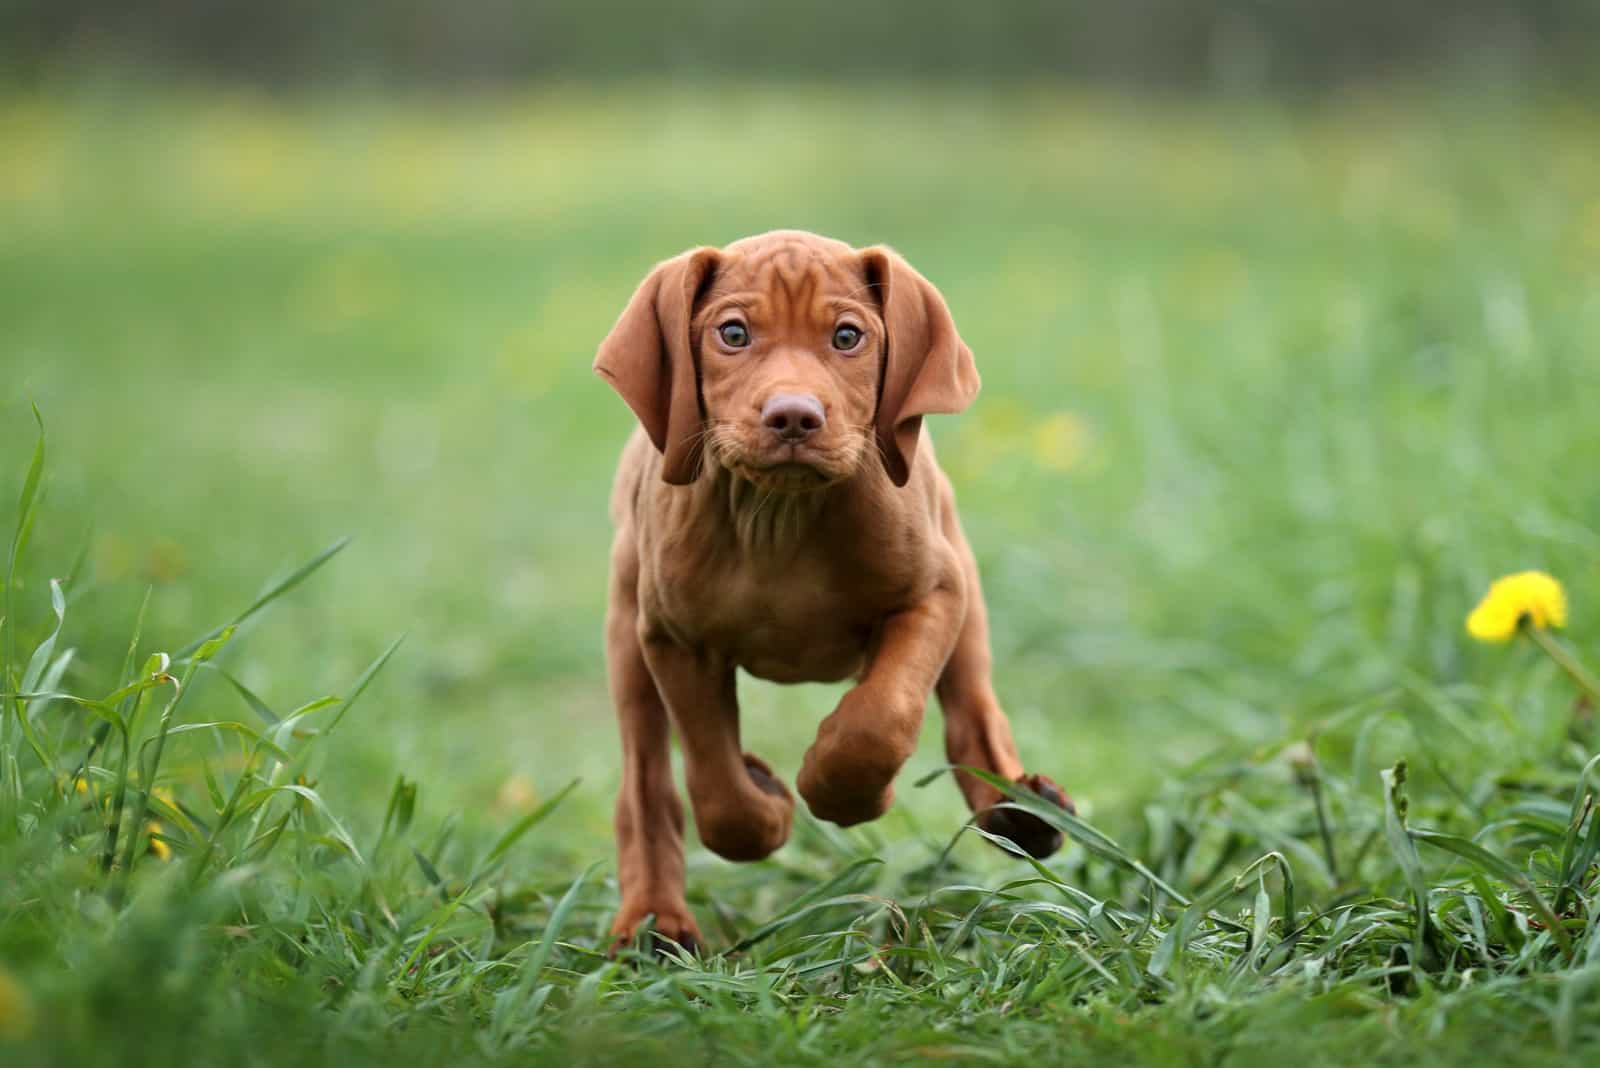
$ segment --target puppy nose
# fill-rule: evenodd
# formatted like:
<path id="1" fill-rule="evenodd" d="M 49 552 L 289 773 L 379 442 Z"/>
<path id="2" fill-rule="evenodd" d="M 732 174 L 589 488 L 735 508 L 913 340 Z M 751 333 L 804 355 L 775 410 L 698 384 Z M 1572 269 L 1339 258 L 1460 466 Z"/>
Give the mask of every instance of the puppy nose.
<path id="1" fill-rule="evenodd" d="M 764 404 L 761 413 L 762 423 L 784 441 L 793 444 L 802 442 L 823 428 L 825 421 L 824 411 L 819 401 L 809 394 L 780 394 L 772 395 Z"/>

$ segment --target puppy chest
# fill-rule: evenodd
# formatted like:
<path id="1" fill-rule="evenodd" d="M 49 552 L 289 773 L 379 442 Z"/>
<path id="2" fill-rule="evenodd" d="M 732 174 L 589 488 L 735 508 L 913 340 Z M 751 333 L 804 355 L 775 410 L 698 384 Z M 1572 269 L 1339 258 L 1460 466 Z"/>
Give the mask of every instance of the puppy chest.
<path id="1" fill-rule="evenodd" d="M 668 627 L 691 642 L 717 649 L 731 657 L 752 674 L 777 681 L 817 681 L 847 678 L 858 672 L 881 615 L 870 602 L 864 604 L 859 590 L 849 590 L 825 568 L 800 565 L 764 572 L 741 568 L 719 569 L 698 579 L 669 584 L 657 591 Z"/>

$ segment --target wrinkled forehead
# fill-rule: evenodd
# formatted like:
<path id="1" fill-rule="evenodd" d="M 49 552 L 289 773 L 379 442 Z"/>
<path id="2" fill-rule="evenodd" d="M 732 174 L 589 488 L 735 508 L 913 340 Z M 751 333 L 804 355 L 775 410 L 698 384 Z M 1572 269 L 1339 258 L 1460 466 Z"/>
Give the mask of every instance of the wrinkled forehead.
<path id="1" fill-rule="evenodd" d="M 700 302 L 704 310 L 736 305 L 751 316 L 784 320 L 828 318 L 848 309 L 871 310 L 873 299 L 859 254 L 841 243 L 830 242 L 768 241 L 757 244 L 738 242 L 725 249 L 712 283 Z"/>

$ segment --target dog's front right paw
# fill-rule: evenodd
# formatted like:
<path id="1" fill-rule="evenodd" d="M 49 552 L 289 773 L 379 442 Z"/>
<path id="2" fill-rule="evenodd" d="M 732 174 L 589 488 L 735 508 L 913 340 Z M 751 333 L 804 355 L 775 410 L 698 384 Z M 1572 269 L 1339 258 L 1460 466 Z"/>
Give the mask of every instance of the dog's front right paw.
<path id="1" fill-rule="evenodd" d="M 764 761 L 748 752 L 743 758 L 750 790 L 741 786 L 737 793 L 700 795 L 695 798 L 695 825 L 702 845 L 725 859 L 735 861 L 756 861 L 766 858 L 786 842 L 790 834 L 794 801 L 789 792 Z"/>

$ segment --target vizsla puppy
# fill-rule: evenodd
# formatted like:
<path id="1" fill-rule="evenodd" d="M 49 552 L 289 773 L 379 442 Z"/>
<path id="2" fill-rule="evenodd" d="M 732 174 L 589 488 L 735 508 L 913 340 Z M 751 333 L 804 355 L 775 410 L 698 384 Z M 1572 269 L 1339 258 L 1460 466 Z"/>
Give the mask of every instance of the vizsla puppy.
<path id="1" fill-rule="evenodd" d="M 613 933 L 625 940 L 650 916 L 658 933 L 692 948 L 700 936 L 684 897 L 683 812 L 670 769 L 669 728 L 678 732 L 697 831 L 704 846 L 730 860 L 764 859 L 788 838 L 794 800 L 767 762 L 741 750 L 735 670 L 778 682 L 855 680 L 807 750 L 795 784 L 815 816 L 846 826 L 877 818 L 889 808 L 894 778 L 915 747 L 930 691 L 940 696 L 950 763 L 988 770 L 1067 807 L 1065 792 L 1041 775 L 1026 775 L 992 684 L 986 617 L 976 566 L 957 519 L 953 493 L 920 429 L 924 415 L 965 410 L 979 388 L 978 374 L 940 293 L 897 254 L 794 231 L 778 231 L 714 248 L 697 248 L 658 265 L 644 280 L 599 349 L 594 368 L 620 393 L 641 423 L 624 449 L 610 504 L 615 526 L 606 635 L 610 687 L 622 729 L 623 777 L 615 814 L 622 902 Z M 958 784 L 986 827 L 1040 858 L 1059 848 L 1060 833 L 1032 815 L 991 808 L 1002 795 L 964 773 Z"/>

